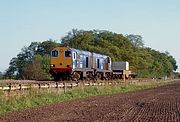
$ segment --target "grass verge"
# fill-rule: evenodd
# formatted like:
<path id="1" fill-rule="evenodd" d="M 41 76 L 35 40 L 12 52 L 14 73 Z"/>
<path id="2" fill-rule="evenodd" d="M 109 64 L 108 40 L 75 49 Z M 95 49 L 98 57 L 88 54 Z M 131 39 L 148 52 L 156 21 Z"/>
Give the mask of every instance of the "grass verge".
<path id="1" fill-rule="evenodd" d="M 11 111 L 28 108 L 47 104 L 60 102 L 68 100 L 83 98 L 91 96 L 103 95 L 107 94 L 122 93 L 136 91 L 152 88 L 155 88 L 161 86 L 178 82 L 180 82 L 180 81 L 176 81 L 168 82 L 162 81 L 160 82 L 150 82 L 142 83 L 128 84 L 124 84 L 112 86 L 105 86 L 97 87 L 93 86 L 89 87 L 78 87 L 66 92 L 65 94 L 61 93 L 52 93 L 44 92 L 40 94 L 38 94 L 34 91 L 31 91 L 31 93 L 27 95 L 22 95 L 21 97 L 13 96 L 8 97 L 8 99 L 0 99 L 0 114 L 5 113 Z M 0 94 L 1 96 L 2 94 L 2 93 Z"/>

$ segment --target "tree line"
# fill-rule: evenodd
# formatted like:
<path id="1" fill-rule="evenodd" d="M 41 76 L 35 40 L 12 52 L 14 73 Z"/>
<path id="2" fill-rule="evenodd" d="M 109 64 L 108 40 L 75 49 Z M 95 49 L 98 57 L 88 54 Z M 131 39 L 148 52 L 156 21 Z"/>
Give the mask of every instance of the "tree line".
<path id="1" fill-rule="evenodd" d="M 173 72 L 178 68 L 176 61 L 173 56 L 172 56 L 167 52 L 161 52 L 144 46 L 144 42 L 143 39 L 140 35 L 136 35 L 132 34 L 128 35 L 119 34 L 108 31 L 96 30 L 91 30 L 89 31 L 73 29 L 73 30 L 63 37 L 59 43 L 51 39 L 43 42 L 33 42 L 27 47 L 22 48 L 21 52 L 15 57 L 11 59 L 10 64 L 9 62 L 9 67 L 4 74 L 4 78 L 17 79 L 21 79 L 44 80 L 48 80 L 52 78 L 49 73 L 50 63 L 50 52 L 54 47 L 59 46 L 68 46 L 74 48 L 90 51 L 107 55 L 111 57 L 113 61 L 128 61 L 130 64 L 130 69 L 138 75 L 138 77 L 158 78 L 166 76 L 168 77 L 172 76 Z"/>

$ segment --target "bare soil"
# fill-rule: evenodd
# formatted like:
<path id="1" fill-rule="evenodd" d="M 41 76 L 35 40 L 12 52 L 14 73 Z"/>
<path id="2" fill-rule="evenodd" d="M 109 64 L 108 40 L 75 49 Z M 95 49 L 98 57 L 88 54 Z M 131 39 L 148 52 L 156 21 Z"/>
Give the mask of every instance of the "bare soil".
<path id="1" fill-rule="evenodd" d="M 119 94 L 111 95 L 105 95 L 76 100 L 69 101 L 48 105 L 33 108 L 29 109 L 12 112 L 7 113 L 0 116 L 0 121 L 27 122 L 37 121 L 43 122 L 47 121 L 48 122 L 77 121 L 75 122 L 88 121 L 86 122 L 93 121 L 103 121 L 107 122 L 112 121 L 118 121 L 129 122 L 133 121 L 140 122 L 180 122 L 180 83 L 176 83 L 176 84 L 165 86 L 159 88 L 140 91 L 136 92 Z"/>

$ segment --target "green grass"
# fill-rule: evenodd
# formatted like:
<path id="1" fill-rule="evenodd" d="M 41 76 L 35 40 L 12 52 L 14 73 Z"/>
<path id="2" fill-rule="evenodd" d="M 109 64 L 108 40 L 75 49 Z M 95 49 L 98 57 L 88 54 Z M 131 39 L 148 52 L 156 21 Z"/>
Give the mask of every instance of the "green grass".
<path id="1" fill-rule="evenodd" d="M 93 86 L 89 87 L 78 87 L 66 92 L 65 94 L 61 93 L 50 93 L 46 92 L 40 93 L 40 94 L 32 90 L 30 94 L 26 95 L 22 95 L 21 97 L 17 97 L 16 95 L 12 96 L 7 97 L 9 98 L 4 99 L 0 99 L 0 114 L 10 111 L 11 111 L 33 107 L 46 104 L 55 103 L 64 101 L 69 100 L 83 98 L 91 96 L 103 95 L 108 94 L 122 93 L 136 91 L 142 90 L 150 88 L 153 88 L 168 84 L 172 83 L 176 83 L 174 82 L 153 82 L 149 83 L 145 83 L 129 84 L 122 84 L 114 86 L 105 86 L 97 87 Z M 1 97 L 3 93 L 0 93 L 0 95 Z M 180 81 L 176 81 L 176 82 L 180 82 Z"/>
<path id="2" fill-rule="evenodd" d="M 0 87 L 8 87 L 10 85 L 4 84 L 0 84 Z"/>

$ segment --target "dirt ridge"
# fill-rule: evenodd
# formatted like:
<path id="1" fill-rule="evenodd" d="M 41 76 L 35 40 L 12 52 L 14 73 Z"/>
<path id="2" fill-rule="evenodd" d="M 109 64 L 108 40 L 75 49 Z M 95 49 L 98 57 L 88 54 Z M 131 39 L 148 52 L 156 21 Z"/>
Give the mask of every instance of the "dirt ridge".
<path id="1" fill-rule="evenodd" d="M 151 122 L 155 121 L 170 122 L 168 121 L 175 122 L 180 122 L 180 83 L 176 83 L 158 88 L 145 90 L 143 91 L 129 93 L 125 93 L 110 95 L 104 95 L 93 97 L 83 99 L 68 101 L 65 102 L 42 106 L 24 110 L 12 112 L 7 113 L 0 116 L 0 121 L 5 122 L 5 121 L 22 122 L 26 121 L 27 122 L 37 121 L 40 122 L 51 122 L 73 121 L 77 122 L 86 121 L 97 121 L 95 122 L 102 121 L 118 121 L 123 122 L 136 121 Z"/>

